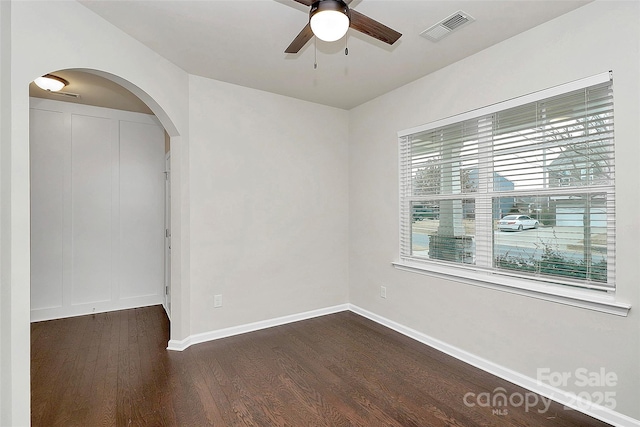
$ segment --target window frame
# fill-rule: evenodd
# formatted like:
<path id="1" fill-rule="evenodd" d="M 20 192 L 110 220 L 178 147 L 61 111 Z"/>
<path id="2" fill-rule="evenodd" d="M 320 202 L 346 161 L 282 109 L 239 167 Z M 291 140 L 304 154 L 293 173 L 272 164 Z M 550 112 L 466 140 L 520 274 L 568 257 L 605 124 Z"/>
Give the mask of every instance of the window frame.
<path id="1" fill-rule="evenodd" d="M 524 277 L 516 272 L 511 273 L 502 269 L 488 268 L 481 265 L 441 262 L 437 260 L 416 258 L 411 255 L 411 238 L 406 235 L 412 232 L 412 203 L 419 203 L 403 183 L 411 176 L 400 177 L 400 232 L 399 261 L 391 263 L 396 269 L 438 277 L 469 284 L 523 295 L 623 316 L 628 314 L 630 306 L 615 300 L 615 273 L 611 272 L 606 286 L 602 288 L 583 286 L 573 288 L 567 281 L 551 277 Z M 415 134 L 478 118 L 527 104 L 611 81 L 613 72 L 609 71 L 488 106 L 398 132 L 399 150 L 399 172 L 411 174 L 411 168 L 406 167 L 407 162 L 411 161 L 411 144 L 402 144 L 403 139 Z M 482 224 L 483 232 L 475 234 L 475 239 L 482 245 L 489 244 L 493 245 L 493 234 L 489 234 L 485 229 L 486 224 Z M 508 193 L 493 192 L 491 188 L 488 193 L 480 197 L 474 197 L 475 201 L 504 196 Z M 466 192 L 452 195 L 436 195 L 435 199 L 465 198 Z M 615 258 L 615 244 L 612 245 L 612 253 Z M 422 198 L 429 199 L 429 195 Z"/>

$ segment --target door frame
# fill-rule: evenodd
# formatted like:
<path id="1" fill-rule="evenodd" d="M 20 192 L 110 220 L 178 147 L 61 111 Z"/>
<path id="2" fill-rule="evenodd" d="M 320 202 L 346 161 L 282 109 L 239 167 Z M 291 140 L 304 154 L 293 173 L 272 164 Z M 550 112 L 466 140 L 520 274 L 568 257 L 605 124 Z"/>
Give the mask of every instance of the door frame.
<path id="1" fill-rule="evenodd" d="M 165 263 L 164 274 L 164 307 L 168 317 L 171 318 L 171 152 L 170 150 L 166 152 L 165 159 L 165 207 L 164 222 L 165 228 L 164 251 L 164 259 Z"/>

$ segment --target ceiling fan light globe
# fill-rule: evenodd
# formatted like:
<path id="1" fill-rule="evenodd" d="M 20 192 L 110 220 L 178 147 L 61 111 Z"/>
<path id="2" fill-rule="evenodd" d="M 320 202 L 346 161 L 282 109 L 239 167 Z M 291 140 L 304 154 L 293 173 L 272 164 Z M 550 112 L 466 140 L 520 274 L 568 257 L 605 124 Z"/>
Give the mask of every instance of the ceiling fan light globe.
<path id="1" fill-rule="evenodd" d="M 56 76 L 48 75 L 47 75 L 36 78 L 34 81 L 35 84 L 42 89 L 48 91 L 55 92 L 59 91 L 65 87 L 68 83 L 63 79 Z"/>
<path id="2" fill-rule="evenodd" d="M 348 16 L 341 11 L 329 10 L 324 10 L 316 13 L 310 18 L 310 26 L 315 36 L 324 41 L 329 42 L 337 41 L 345 35 L 348 29 L 350 24 Z"/>

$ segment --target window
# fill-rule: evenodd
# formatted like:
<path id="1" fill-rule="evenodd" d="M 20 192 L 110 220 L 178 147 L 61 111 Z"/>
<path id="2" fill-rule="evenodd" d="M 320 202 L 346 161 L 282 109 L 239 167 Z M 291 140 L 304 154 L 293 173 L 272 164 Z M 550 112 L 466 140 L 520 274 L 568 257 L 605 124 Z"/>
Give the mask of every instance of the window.
<path id="1" fill-rule="evenodd" d="M 400 147 L 400 251 L 401 261 L 420 265 L 426 269 L 439 266 L 497 276 L 602 290 L 613 290 L 615 286 L 615 253 L 613 90 L 610 73 L 603 74 L 557 87 L 399 133 Z"/>

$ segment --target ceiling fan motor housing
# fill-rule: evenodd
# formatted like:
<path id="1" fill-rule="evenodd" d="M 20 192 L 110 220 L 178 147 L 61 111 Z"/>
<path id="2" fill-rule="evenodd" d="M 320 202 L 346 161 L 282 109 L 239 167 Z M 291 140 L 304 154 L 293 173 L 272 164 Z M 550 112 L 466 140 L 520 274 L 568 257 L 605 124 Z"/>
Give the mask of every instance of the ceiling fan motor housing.
<path id="1" fill-rule="evenodd" d="M 316 13 L 324 11 L 335 11 L 343 13 L 345 15 L 351 20 L 350 11 L 349 7 L 344 1 L 340 0 L 320 0 L 314 2 L 311 7 L 309 17 L 313 17 Z"/>
<path id="2" fill-rule="evenodd" d="M 354 10 L 350 10 L 348 5 L 353 0 L 293 0 L 299 3 L 311 7 L 309 15 L 309 21 L 286 49 L 285 53 L 298 53 L 313 36 L 323 41 L 328 42 L 337 41 L 345 35 L 349 28 L 379 40 L 391 46 L 403 35 L 377 21 Z"/>

